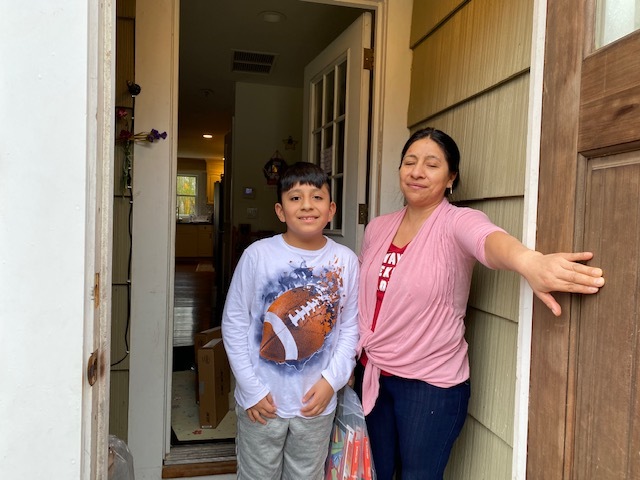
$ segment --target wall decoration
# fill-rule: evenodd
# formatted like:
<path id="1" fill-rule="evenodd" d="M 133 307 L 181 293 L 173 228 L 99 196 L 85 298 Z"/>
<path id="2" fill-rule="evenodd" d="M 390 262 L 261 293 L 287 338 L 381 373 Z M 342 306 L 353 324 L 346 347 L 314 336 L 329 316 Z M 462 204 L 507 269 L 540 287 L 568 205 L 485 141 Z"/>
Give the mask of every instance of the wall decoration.
<path id="1" fill-rule="evenodd" d="M 332 172 L 332 164 L 334 152 L 333 145 L 322 150 L 321 153 L 320 165 L 323 170 L 330 176 Z"/>
<path id="2" fill-rule="evenodd" d="M 255 190 L 254 188 L 249 186 L 245 186 L 244 188 L 243 186 L 242 194 L 243 198 L 250 199 L 255 199 Z"/>
<path id="3" fill-rule="evenodd" d="M 288 138 L 283 140 L 283 142 L 285 146 L 285 150 L 295 150 L 298 141 L 294 140 L 291 134 Z"/>
<path id="4" fill-rule="evenodd" d="M 123 108 L 117 108 L 116 114 L 117 122 L 123 122 L 124 126 L 116 139 L 116 143 L 122 147 L 124 151 L 124 159 L 122 175 L 122 180 L 123 196 L 127 189 L 132 189 L 133 146 L 134 144 L 143 142 L 150 143 L 165 139 L 167 135 L 166 131 L 161 133 L 157 130 L 152 128 L 150 132 L 144 132 L 134 133 L 128 119 L 129 115 L 127 109 Z"/>
<path id="5" fill-rule="evenodd" d="M 269 161 L 264 165 L 263 170 L 268 185 L 277 185 L 279 179 L 282 172 L 286 169 L 287 165 L 284 159 L 281 155 L 279 151 L 276 150 Z"/>

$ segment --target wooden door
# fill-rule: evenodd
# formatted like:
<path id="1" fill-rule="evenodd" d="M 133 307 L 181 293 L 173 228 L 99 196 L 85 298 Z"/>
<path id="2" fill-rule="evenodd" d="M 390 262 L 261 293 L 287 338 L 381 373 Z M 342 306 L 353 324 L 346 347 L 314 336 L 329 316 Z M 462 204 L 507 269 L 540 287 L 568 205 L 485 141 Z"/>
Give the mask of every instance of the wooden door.
<path id="1" fill-rule="evenodd" d="M 640 211 L 640 32 L 636 31 L 605 47 L 595 48 L 597 10 L 596 1 L 555 0 L 548 3 L 541 146 L 537 249 L 544 252 L 579 250 L 593 251 L 596 256 L 590 263 L 604 268 L 607 285 L 595 296 L 558 295 L 563 311 L 562 317 L 556 318 L 538 301 L 534 304 L 527 474 L 527 479 L 640 479 L 640 391 L 638 377 L 640 370 L 639 322 Z"/>

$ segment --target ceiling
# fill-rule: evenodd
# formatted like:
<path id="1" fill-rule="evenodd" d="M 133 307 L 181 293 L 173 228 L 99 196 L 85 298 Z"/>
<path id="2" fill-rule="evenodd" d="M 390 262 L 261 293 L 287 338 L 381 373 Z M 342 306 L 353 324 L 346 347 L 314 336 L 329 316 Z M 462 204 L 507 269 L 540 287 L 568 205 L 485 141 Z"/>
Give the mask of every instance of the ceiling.
<path id="1" fill-rule="evenodd" d="M 234 100 L 234 85 L 236 81 L 303 88 L 303 67 L 308 63 L 362 13 L 360 9 L 319 4 L 308 0 L 182 0 L 180 9 L 178 140 L 178 157 L 186 158 L 222 159 L 224 154 L 224 135 L 230 131 Z M 232 71 L 234 52 L 266 53 L 274 55 L 273 66 L 268 74 Z M 262 12 L 280 12 L 283 16 L 279 22 L 268 22 L 263 19 Z M 251 59 L 262 59 L 262 55 L 235 54 Z M 209 141 L 201 136 L 206 132 L 214 135 Z M 254 61 L 243 64 L 251 69 L 257 65 Z M 263 71 L 269 68 L 258 65 Z"/>

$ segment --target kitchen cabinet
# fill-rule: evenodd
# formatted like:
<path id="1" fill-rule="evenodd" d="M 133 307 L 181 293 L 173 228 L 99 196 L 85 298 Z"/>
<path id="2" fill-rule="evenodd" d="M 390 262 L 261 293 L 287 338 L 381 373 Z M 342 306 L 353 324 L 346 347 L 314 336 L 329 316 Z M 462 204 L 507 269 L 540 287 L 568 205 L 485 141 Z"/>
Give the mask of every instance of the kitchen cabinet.
<path id="1" fill-rule="evenodd" d="M 199 257 L 213 257 L 213 225 L 197 225 L 198 230 L 197 237 L 197 252 Z"/>
<path id="2" fill-rule="evenodd" d="M 176 228 L 175 253 L 176 258 L 201 257 L 213 257 L 213 224 L 177 223 Z"/>

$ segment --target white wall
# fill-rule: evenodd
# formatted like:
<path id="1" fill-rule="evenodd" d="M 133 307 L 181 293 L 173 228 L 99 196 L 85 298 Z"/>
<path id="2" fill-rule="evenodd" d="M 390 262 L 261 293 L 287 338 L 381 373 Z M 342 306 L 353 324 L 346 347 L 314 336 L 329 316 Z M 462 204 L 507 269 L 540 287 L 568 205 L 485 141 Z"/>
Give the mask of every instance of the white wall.
<path id="1" fill-rule="evenodd" d="M 91 134 L 88 130 L 90 111 L 89 76 L 95 53 L 89 51 L 91 25 L 88 2 L 79 0 L 34 0 L 28 3 L 0 1 L 0 29 L 3 39 L 0 43 L 0 132 L 0 292 L 0 470 L 3 478 L 38 479 L 43 478 L 78 479 L 84 469 L 82 450 L 83 381 L 85 377 L 84 340 L 84 309 L 89 293 L 85 288 L 86 225 L 92 214 L 88 209 L 87 183 Z"/>
<path id="2" fill-rule="evenodd" d="M 277 150 L 289 165 L 302 159 L 302 108 L 303 90 L 299 88 L 270 86 L 238 82 L 235 88 L 236 93 L 234 114 L 233 149 L 231 168 L 233 194 L 232 205 L 233 224 L 248 223 L 252 225 L 252 231 L 261 230 L 283 231 L 283 227 L 274 213 L 274 205 L 276 201 L 276 187 L 268 185 L 262 169 Z M 255 199 L 242 198 L 242 189 L 246 186 L 255 188 Z M 286 150 L 283 141 L 290 136 L 298 142 L 295 149 Z M 258 208 L 258 218 L 252 219 L 247 216 L 247 208 Z"/>

